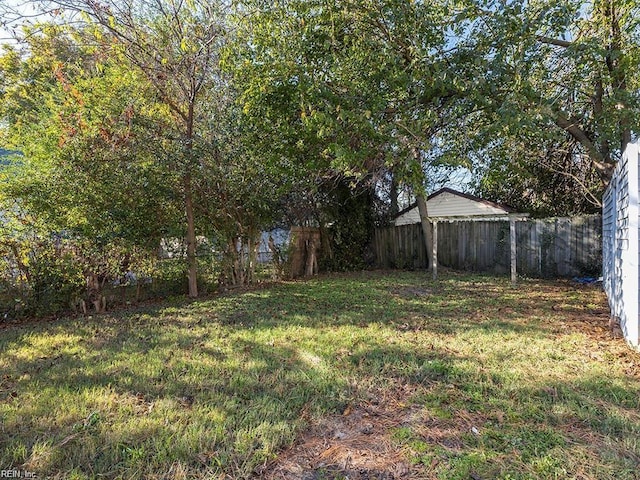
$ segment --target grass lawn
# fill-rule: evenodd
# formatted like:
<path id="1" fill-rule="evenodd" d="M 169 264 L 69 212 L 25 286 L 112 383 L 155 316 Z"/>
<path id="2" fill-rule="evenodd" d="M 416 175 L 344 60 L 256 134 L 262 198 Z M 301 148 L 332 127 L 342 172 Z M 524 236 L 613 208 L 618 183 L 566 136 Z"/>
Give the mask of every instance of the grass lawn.
<path id="1" fill-rule="evenodd" d="M 435 284 L 422 272 L 372 272 L 321 277 L 307 282 L 293 282 L 192 302 L 178 300 L 103 316 L 4 326 L 0 331 L 0 468 L 36 472 L 39 478 L 189 478 L 382 479 L 405 478 L 478 479 L 639 479 L 640 472 L 640 355 L 609 334 L 606 300 L 598 288 L 572 286 L 566 283 L 525 280 L 514 290 L 507 279 L 447 273 Z"/>

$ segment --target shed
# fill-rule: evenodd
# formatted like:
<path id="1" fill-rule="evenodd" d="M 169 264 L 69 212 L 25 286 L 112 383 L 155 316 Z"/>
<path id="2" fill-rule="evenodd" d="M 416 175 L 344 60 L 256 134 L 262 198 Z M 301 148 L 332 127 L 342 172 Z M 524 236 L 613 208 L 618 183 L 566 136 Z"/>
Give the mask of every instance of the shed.
<path id="1" fill-rule="evenodd" d="M 516 283 L 516 221 L 526 219 L 530 214 L 517 214 L 513 208 L 506 205 L 490 201 L 445 187 L 427 197 L 427 207 L 429 218 L 433 227 L 433 239 L 431 257 L 431 265 L 434 281 L 437 277 L 438 222 L 477 221 L 508 221 L 509 225 L 511 276 L 512 283 Z M 420 223 L 420 217 L 417 202 L 397 214 L 394 221 L 395 227 Z"/>
<path id="2" fill-rule="evenodd" d="M 508 206 L 490 201 L 465 193 L 448 188 L 442 188 L 427 197 L 427 208 L 430 218 L 437 218 L 473 220 L 509 220 L 509 213 L 515 213 L 514 209 Z M 419 223 L 420 219 L 417 204 L 414 203 L 397 214 L 394 222 L 396 226 Z"/>

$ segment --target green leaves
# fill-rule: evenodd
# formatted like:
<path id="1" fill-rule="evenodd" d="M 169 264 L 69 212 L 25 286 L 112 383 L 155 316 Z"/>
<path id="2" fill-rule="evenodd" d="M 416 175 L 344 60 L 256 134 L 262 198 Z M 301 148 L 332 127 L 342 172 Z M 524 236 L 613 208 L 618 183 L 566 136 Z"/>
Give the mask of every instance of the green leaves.
<path id="1" fill-rule="evenodd" d="M 236 63 L 236 71 L 243 93 L 244 111 L 262 127 L 260 117 L 289 116 L 288 128 L 272 132 L 280 137 L 291 135 L 306 139 L 303 143 L 310 149 L 307 158 L 319 154 L 326 162 L 326 167 L 363 178 L 387 168 L 384 161 L 389 151 L 395 152 L 395 163 L 414 162 L 413 148 L 427 148 L 433 135 L 440 127 L 444 95 L 461 86 L 456 75 L 449 73 L 440 53 L 446 48 L 446 27 L 452 18 L 444 2 L 428 4 L 388 1 L 377 4 L 366 2 L 292 2 L 283 2 L 263 11 L 258 3 L 247 2 L 247 9 L 254 13 L 245 19 L 243 35 L 248 37 L 248 48 L 242 49 L 243 60 Z M 287 95 L 287 103 L 275 101 L 269 86 L 274 86 Z"/>
<path id="2" fill-rule="evenodd" d="M 146 124 L 165 122 L 160 116 L 151 116 L 153 100 L 145 96 L 144 81 L 122 62 L 122 58 L 102 59 L 89 49 L 83 49 L 73 41 L 67 30 L 51 30 L 48 37 L 33 37 L 33 54 L 19 62 L 20 67 L 14 70 L 14 84 L 23 86 L 7 92 L 2 115 L 8 121 L 6 132 L 8 141 L 25 154 L 25 160 L 4 190 L 7 197 L 19 199 L 22 207 L 50 222 L 52 230 L 72 230 L 94 239 L 121 237 L 146 245 L 157 245 L 161 232 L 175 229 L 175 221 L 168 221 L 169 213 L 175 206 L 163 185 L 168 179 L 147 144 L 151 139 Z M 39 100 L 38 104 L 25 104 L 21 98 Z M 76 52 L 62 58 L 56 51 Z"/>

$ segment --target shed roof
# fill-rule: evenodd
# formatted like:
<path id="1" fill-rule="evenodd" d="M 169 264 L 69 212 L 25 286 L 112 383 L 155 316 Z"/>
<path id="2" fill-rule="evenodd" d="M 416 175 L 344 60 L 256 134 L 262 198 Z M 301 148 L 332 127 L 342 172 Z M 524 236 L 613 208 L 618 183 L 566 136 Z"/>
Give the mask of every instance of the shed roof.
<path id="1" fill-rule="evenodd" d="M 512 213 L 516 213 L 516 211 L 513 207 L 484 199 L 471 194 L 465 193 L 446 187 L 444 187 L 431 194 L 427 197 L 427 201 L 431 200 L 445 193 L 448 193 L 454 195 L 476 202 L 498 209 L 503 210 L 505 214 Z M 417 202 L 414 202 L 396 214 L 394 218 L 397 218 L 417 207 Z"/>

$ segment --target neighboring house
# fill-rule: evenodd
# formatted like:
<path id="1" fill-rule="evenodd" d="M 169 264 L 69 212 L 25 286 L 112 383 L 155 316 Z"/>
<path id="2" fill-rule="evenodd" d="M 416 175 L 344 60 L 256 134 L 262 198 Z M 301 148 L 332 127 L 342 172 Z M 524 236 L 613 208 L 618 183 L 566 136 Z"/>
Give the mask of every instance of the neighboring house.
<path id="1" fill-rule="evenodd" d="M 275 246 L 279 248 L 285 248 L 289 245 L 290 237 L 290 230 L 280 228 L 276 228 L 269 231 L 262 231 L 261 234 L 257 252 L 257 259 L 258 263 L 267 263 L 272 261 L 272 252 L 269 246 L 269 238 L 272 238 Z M 186 246 L 183 239 L 175 238 L 162 238 L 159 253 L 160 258 L 164 259 L 175 258 L 183 258 L 186 254 Z M 198 249 L 206 251 L 214 255 L 218 255 L 219 253 L 207 238 L 203 236 L 197 236 Z"/>
<path id="2" fill-rule="evenodd" d="M 15 155 L 19 155 L 21 153 L 17 151 L 8 150 L 3 148 L 0 148 L 0 164 L 9 164 L 10 162 L 10 157 Z"/>
<path id="3" fill-rule="evenodd" d="M 285 248 L 289 245 L 291 233 L 290 229 L 276 228 L 269 231 L 263 231 L 261 234 L 261 238 L 258 253 L 258 263 L 266 263 L 271 262 L 273 258 L 273 254 L 269 245 L 269 237 L 273 240 L 274 245 L 280 249 Z"/>
<path id="4" fill-rule="evenodd" d="M 14 164 L 14 159 L 11 157 L 15 157 L 17 155 L 21 155 L 21 153 L 16 151 L 8 150 L 0 147 L 0 170 L 13 164 Z M 3 214 L 4 212 L 0 210 L 0 221 L 5 223 L 6 219 Z"/>
<path id="5" fill-rule="evenodd" d="M 509 220 L 509 214 L 515 213 L 514 209 L 508 206 L 482 199 L 478 197 L 448 188 L 442 188 L 427 197 L 427 210 L 430 218 L 453 220 Z M 420 219 L 417 204 L 414 203 L 397 214 L 394 221 L 396 226 L 419 223 Z"/>
<path id="6" fill-rule="evenodd" d="M 622 334 L 629 344 L 640 351 L 640 179 L 640 139 L 628 145 L 621 159 L 617 164 L 612 178 L 603 197 L 603 222 L 602 229 L 603 251 L 603 286 L 607 296 L 611 312 L 610 326 L 613 334 Z"/>

